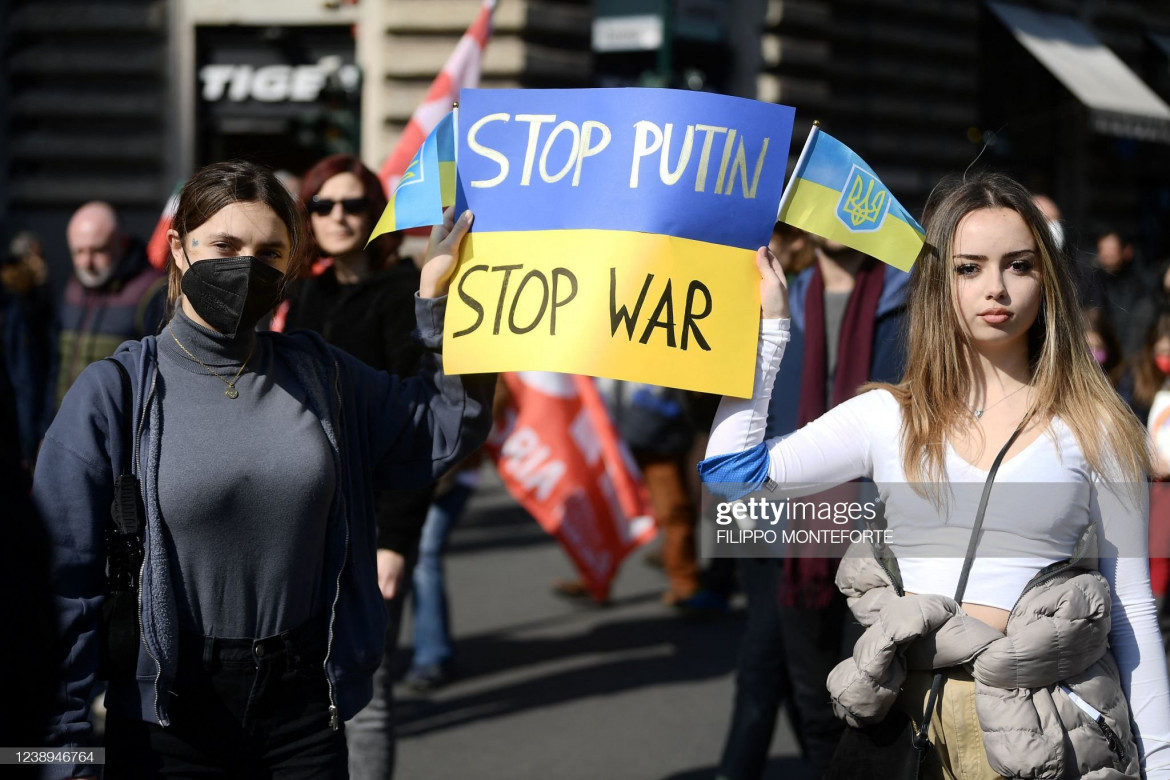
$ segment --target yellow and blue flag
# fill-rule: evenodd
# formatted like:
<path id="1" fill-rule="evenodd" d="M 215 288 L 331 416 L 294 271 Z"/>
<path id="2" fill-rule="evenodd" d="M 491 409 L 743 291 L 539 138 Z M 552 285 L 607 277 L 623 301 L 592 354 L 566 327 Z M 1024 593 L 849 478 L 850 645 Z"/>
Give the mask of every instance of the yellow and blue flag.
<path id="1" fill-rule="evenodd" d="M 778 220 L 861 251 L 903 271 L 910 271 L 924 243 L 924 231 L 917 221 L 904 209 L 866 163 L 850 149 L 814 125 L 781 200 Z"/>
<path id="2" fill-rule="evenodd" d="M 441 224 L 443 209 L 455 202 L 455 153 L 454 110 L 441 120 L 423 142 L 396 186 L 383 213 L 371 233 L 370 242 L 383 234 L 411 228 Z"/>

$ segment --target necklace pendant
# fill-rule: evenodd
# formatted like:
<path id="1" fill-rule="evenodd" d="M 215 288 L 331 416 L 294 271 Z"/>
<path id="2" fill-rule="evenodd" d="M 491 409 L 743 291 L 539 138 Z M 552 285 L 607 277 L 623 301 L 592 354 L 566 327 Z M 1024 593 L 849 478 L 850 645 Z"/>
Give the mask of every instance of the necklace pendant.
<path id="1" fill-rule="evenodd" d="M 974 415 L 977 420 L 980 419 L 983 415 L 985 410 L 981 409 L 977 409 L 979 410 L 974 410 Z"/>
<path id="2" fill-rule="evenodd" d="M 225 390 L 225 396 L 230 399 L 236 399 L 238 396 L 238 392 L 234 386 L 229 385 Z"/>

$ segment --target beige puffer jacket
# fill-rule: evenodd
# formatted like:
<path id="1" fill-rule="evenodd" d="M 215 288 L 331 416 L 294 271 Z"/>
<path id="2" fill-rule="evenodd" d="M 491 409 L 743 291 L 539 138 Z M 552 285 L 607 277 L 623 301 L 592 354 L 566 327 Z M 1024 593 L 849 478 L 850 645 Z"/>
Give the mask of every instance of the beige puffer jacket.
<path id="1" fill-rule="evenodd" d="M 1118 668 L 1107 646 L 1110 623 L 1110 592 L 1103 575 L 1068 563 L 1052 565 L 1034 578 L 1011 611 L 1005 635 L 965 614 L 951 597 L 932 595 L 903 596 L 895 562 L 885 556 L 880 561 L 869 548 L 855 548 L 842 560 L 836 582 L 865 631 L 851 657 L 834 668 L 827 681 L 836 714 L 855 727 L 879 722 L 892 708 L 909 668 L 928 670 L 963 665 L 975 679 L 976 706 L 989 763 L 998 774 L 1011 778 L 1139 778 L 1138 754 L 1130 724 L 1129 708 L 1120 686 Z M 1102 715 L 1099 723 L 1071 698 L 1068 690 Z"/>

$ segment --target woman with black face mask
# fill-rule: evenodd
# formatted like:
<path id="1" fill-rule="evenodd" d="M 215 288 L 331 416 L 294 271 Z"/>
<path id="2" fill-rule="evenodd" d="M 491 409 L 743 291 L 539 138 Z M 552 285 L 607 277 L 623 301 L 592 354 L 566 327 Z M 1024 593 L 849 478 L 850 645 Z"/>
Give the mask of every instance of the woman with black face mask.
<path id="1" fill-rule="evenodd" d="M 54 537 L 53 573 L 63 645 L 62 674 L 52 737 L 53 745 L 93 745 L 86 707 L 103 645 L 107 650 L 107 771 L 118 777 L 183 777 L 221 770 L 229 776 L 344 778 L 347 774 L 344 723 L 369 701 L 386 618 L 376 573 L 373 491 L 417 487 L 435 479 L 484 441 L 489 427 L 493 376 L 445 376 L 439 354 L 446 293 L 470 213 L 434 229 L 414 306 L 425 354 L 417 377 L 406 380 L 370 368 L 311 333 L 256 333 L 254 324 L 277 304 L 286 280 L 298 274 L 308 251 L 303 214 L 272 173 L 245 162 L 209 165 L 187 181 L 169 234 L 171 320 L 158 336 L 123 344 L 113 358 L 89 367 L 70 391 L 44 441 L 33 493 Z M 115 590 L 133 589 L 132 620 L 100 630 L 99 618 L 116 567 L 121 575 Z M 110 521 L 116 478 L 132 471 L 141 489 L 120 495 L 120 516 L 137 513 L 141 530 L 121 537 Z M 84 759 L 62 768 L 64 777 L 97 774 Z M 126 651 L 111 640 L 128 633 L 134 638 Z"/>

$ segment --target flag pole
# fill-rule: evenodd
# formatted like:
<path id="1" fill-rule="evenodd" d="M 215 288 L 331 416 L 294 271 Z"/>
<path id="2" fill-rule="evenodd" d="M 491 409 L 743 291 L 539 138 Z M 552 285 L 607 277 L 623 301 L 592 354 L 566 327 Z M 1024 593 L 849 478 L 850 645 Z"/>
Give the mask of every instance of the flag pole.
<path id="1" fill-rule="evenodd" d="M 816 136 L 820 131 L 820 120 L 814 120 L 805 144 L 799 156 L 792 175 L 785 187 L 780 200 L 777 215 L 777 222 L 792 198 L 795 183 L 813 147 Z"/>
<path id="2" fill-rule="evenodd" d="M 454 153 L 456 168 L 458 171 L 459 139 L 459 101 L 454 101 L 452 105 L 452 130 L 454 141 Z"/>

